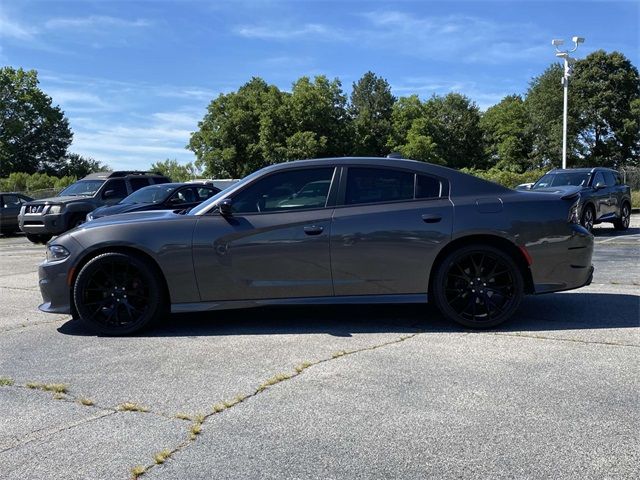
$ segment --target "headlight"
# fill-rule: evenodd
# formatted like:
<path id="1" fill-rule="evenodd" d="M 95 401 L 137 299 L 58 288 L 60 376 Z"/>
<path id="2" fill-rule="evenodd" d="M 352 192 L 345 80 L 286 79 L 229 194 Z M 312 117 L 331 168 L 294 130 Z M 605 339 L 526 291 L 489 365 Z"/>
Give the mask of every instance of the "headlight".
<path id="1" fill-rule="evenodd" d="M 60 245 L 49 245 L 46 250 L 46 261 L 51 262 L 58 261 L 66 259 L 70 254 L 68 250 L 64 247 Z"/>
<path id="2" fill-rule="evenodd" d="M 56 214 L 61 213 L 61 212 L 63 209 L 63 205 L 51 205 L 49 208 L 47 213 L 50 214 Z"/>
<path id="3" fill-rule="evenodd" d="M 579 208 L 579 201 L 576 201 L 572 206 L 570 209 L 568 217 L 568 222 L 571 223 L 578 224 L 580 223 Z"/>

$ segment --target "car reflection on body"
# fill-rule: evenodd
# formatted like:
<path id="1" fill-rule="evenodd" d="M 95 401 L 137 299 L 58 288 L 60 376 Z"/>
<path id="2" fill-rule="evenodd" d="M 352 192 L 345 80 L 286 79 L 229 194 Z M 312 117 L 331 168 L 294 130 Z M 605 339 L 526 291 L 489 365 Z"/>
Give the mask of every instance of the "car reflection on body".
<path id="1" fill-rule="evenodd" d="M 142 212 L 99 218 L 55 239 L 47 245 L 47 259 L 39 268 L 40 286 L 44 301 L 40 308 L 46 312 L 71 313 L 99 333 L 117 335 L 132 333 L 171 312 L 209 311 L 265 305 L 364 304 L 434 302 L 445 317 L 468 327 L 479 328 L 496 326 L 513 316 L 524 294 L 536 294 L 578 288 L 591 282 L 593 237 L 576 222 L 576 196 L 562 193 L 518 192 L 448 168 L 410 160 L 367 158 L 339 158 L 290 162 L 264 168 L 185 213 L 173 211 Z"/>

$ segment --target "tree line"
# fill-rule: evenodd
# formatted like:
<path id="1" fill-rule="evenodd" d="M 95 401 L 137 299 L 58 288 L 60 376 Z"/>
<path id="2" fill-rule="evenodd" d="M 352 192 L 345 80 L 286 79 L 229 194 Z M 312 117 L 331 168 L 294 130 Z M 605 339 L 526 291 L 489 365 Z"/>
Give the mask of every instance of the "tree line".
<path id="1" fill-rule="evenodd" d="M 213 99 L 187 146 L 196 156 L 195 162 L 183 165 L 174 160 L 157 161 L 151 167 L 179 180 L 202 176 L 239 178 L 269 164 L 303 158 L 346 156 L 383 156 L 396 151 L 404 157 L 440 164 L 477 173 L 483 171 L 508 172 L 512 175 L 494 175 L 501 178 L 524 178 L 560 164 L 562 143 L 562 65 L 554 63 L 531 81 L 525 95 L 508 95 L 483 113 L 472 99 L 457 92 L 423 99 L 416 95 L 395 97 L 387 80 L 369 71 L 353 84 L 350 94 L 346 94 L 339 79 L 300 77 L 288 92 L 255 77 L 235 91 Z M 568 162 L 570 166 L 609 166 L 617 168 L 640 165 L 640 79 L 637 68 L 621 53 L 597 51 L 576 62 L 569 87 Z M 67 152 L 73 136 L 64 114 L 38 86 L 37 72 L 3 67 L 0 76 L 0 178 L 19 172 L 81 177 L 104 167 L 100 162 Z"/>
<path id="2" fill-rule="evenodd" d="M 344 92 L 339 79 L 329 80 L 326 76 L 303 77 L 294 82 L 290 92 L 283 91 L 259 78 L 253 78 L 235 92 L 220 95 L 210 103 L 198 130 L 192 134 L 188 147 L 197 155 L 196 165 L 212 176 L 241 177 L 263 166 L 282 161 L 304 158 L 340 156 L 383 156 L 397 151 L 405 157 L 474 171 L 492 168 L 517 173 L 558 166 L 561 160 L 563 95 L 561 85 L 562 65 L 553 64 L 532 80 L 525 95 L 509 95 L 483 113 L 471 99 L 457 92 L 422 100 L 417 95 L 395 98 L 387 81 L 370 71 L 354 83 L 349 98 Z M 572 166 L 603 166 L 620 167 L 640 164 L 640 81 L 637 68 L 621 53 L 597 51 L 576 63 L 569 87 L 568 163 Z"/>

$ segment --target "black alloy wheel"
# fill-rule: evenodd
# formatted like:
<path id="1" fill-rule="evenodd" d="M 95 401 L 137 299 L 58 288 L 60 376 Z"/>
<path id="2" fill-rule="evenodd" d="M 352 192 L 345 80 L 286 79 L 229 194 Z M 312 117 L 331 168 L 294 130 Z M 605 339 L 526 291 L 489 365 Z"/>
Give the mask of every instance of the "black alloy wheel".
<path id="1" fill-rule="evenodd" d="M 487 328 L 495 326 L 509 319 L 517 309 L 523 296 L 523 281 L 521 272 L 511 256 L 493 247 L 486 245 L 470 245 L 453 252 L 446 257 L 437 270 L 433 285 L 433 292 L 437 306 L 446 317 L 467 327 L 474 328 Z"/>
<path id="2" fill-rule="evenodd" d="M 620 214 L 620 218 L 614 222 L 614 226 L 616 230 L 624 230 L 628 229 L 630 223 L 631 209 L 629 204 L 625 202 L 622 207 Z"/>
<path id="3" fill-rule="evenodd" d="M 168 306 L 163 294 L 164 290 L 158 274 L 148 262 L 136 255 L 114 252 L 109 252 L 97 256 L 88 262 L 81 270 L 74 284 L 73 296 L 79 319 L 93 330 L 105 335 L 124 335 L 132 333 L 163 317 L 168 312 Z"/>
<path id="4" fill-rule="evenodd" d="M 592 206 L 588 205 L 584 210 L 582 214 L 580 223 L 584 228 L 590 232 L 592 232 L 593 227 L 595 219 L 595 212 Z"/>

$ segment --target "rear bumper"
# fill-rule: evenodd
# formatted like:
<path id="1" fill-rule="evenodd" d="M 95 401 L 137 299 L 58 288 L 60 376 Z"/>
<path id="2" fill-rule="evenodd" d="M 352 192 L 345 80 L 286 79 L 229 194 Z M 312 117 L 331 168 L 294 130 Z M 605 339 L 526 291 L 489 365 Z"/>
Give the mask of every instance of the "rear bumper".
<path id="1" fill-rule="evenodd" d="M 593 253 L 594 239 L 592 235 L 579 225 L 570 225 L 570 234 L 566 236 L 548 238 L 536 245 L 526 246 L 532 257 L 533 261 L 530 267 L 534 286 L 534 292 L 537 294 L 555 292 L 580 288 L 591 283 L 593 277 L 594 269 L 591 262 Z"/>

